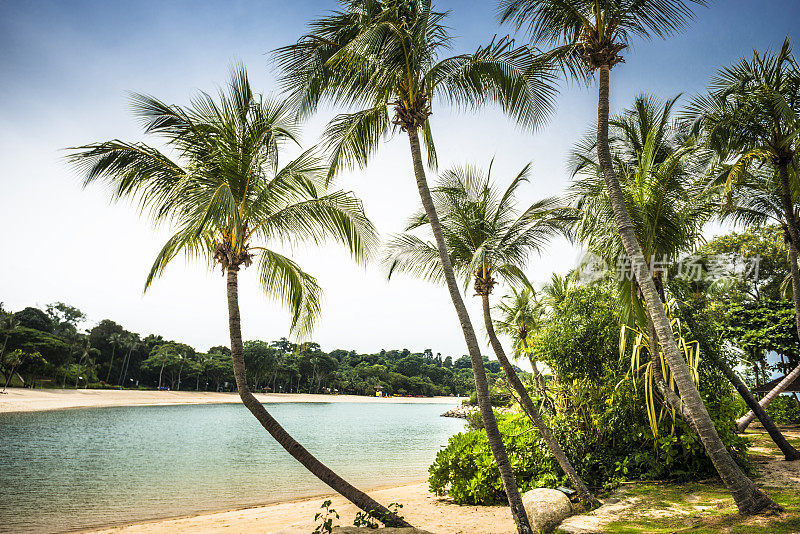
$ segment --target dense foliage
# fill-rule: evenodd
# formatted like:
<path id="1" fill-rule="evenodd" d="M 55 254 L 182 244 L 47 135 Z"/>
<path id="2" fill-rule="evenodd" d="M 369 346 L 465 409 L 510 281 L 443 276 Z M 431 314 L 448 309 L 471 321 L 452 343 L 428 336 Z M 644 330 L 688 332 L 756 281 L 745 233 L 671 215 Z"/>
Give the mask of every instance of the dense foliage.
<path id="1" fill-rule="evenodd" d="M 629 359 L 619 357 L 619 309 L 614 307 L 613 285 L 573 286 L 550 310 L 547 319 L 536 335 L 532 349 L 537 358 L 546 362 L 557 378 L 548 382 L 547 398 L 537 397 L 542 404 L 544 416 L 581 478 L 590 486 L 600 487 L 625 480 L 650 479 L 690 480 L 711 477 L 715 471 L 699 440 L 682 420 L 663 413 L 658 425 L 658 435 L 653 434 L 646 415 L 642 380 L 632 381 Z M 446 492 L 457 502 L 467 504 L 490 504 L 503 502 L 505 498 L 498 471 L 492 460 L 485 433 L 476 428 L 452 437 L 430 468 L 429 482 L 432 491 L 441 494 Z M 531 422 L 519 412 L 500 416 L 501 431 L 522 492 L 531 487 L 566 485 L 567 481 Z M 732 421 L 738 415 L 731 388 L 709 361 L 703 360 L 700 366 L 700 392 L 724 442 L 739 462 L 746 463 L 745 440 L 733 433 Z M 696 308 L 685 306 L 679 309 L 687 335 L 694 336 L 707 326 Z M 704 350 L 720 350 L 710 343 Z"/>
<path id="2" fill-rule="evenodd" d="M 165 339 L 157 335 L 141 336 L 106 318 L 84 334 L 79 333 L 78 326 L 85 317 L 78 309 L 57 302 L 45 311 L 30 307 L 13 314 L 0 310 L 3 316 L 16 321 L 0 331 L 0 343 L 7 338 L 5 351 L 0 359 L 0 371 L 5 379 L 9 379 L 14 366 L 12 385 L 42 384 L 51 386 L 126 387 L 160 387 L 174 389 L 229 390 L 234 388 L 231 354 L 226 346 L 215 346 L 202 353 L 187 344 Z M 365 354 L 339 349 L 325 353 L 317 343 L 294 344 L 284 338 L 271 342 L 253 340 L 244 342 L 244 355 L 250 385 L 258 391 L 375 395 L 377 390 L 390 395 L 451 395 L 468 396 L 474 389 L 471 364 L 467 355 L 456 358 L 434 354 L 430 348 L 416 354 L 406 349 Z M 492 381 L 498 379 L 502 372 L 498 363 L 485 358 L 486 371 Z"/>

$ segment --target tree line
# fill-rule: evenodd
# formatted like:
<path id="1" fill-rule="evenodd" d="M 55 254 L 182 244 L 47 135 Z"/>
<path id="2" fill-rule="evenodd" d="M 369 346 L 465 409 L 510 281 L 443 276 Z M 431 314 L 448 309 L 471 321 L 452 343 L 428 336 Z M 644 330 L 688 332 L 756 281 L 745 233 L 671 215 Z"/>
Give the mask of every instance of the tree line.
<path id="1" fill-rule="evenodd" d="M 168 340 L 159 335 L 141 336 L 106 318 L 86 331 L 79 330 L 86 317 L 78 308 L 57 301 L 44 308 L 28 307 L 13 313 L 0 308 L 0 334 L 3 344 L 0 353 L 0 372 L 6 385 L 61 387 L 113 387 L 207 391 L 234 391 L 235 387 L 230 347 L 219 345 L 202 352 L 187 344 Z M 475 390 L 469 357 L 444 356 L 429 349 L 417 353 L 409 350 L 385 350 L 372 354 L 360 354 L 354 350 L 336 349 L 325 353 L 317 342 L 292 343 L 286 337 L 275 341 L 250 340 L 243 343 L 248 382 L 255 391 L 286 393 L 335 393 L 373 396 L 379 391 L 386 395 L 434 396 L 439 395 L 469 396 Z M 484 356 L 486 372 L 495 379 L 500 379 L 500 365 Z"/>

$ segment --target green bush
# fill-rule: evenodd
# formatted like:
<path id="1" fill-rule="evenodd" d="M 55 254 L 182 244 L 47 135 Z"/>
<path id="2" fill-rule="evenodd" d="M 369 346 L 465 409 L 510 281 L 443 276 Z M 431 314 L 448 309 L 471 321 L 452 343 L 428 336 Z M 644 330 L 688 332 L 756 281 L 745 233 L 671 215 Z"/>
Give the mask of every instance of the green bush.
<path id="1" fill-rule="evenodd" d="M 489 389 L 491 405 L 497 407 L 507 407 L 511 405 L 513 399 L 510 393 L 506 390 L 491 386 Z M 468 405 L 477 406 L 477 392 L 472 392 L 469 398 L 464 400 L 463 403 Z"/>
<path id="2" fill-rule="evenodd" d="M 788 395 L 780 395 L 770 403 L 766 410 L 775 423 L 784 424 L 800 424 L 800 408 L 794 398 Z"/>
<path id="3" fill-rule="evenodd" d="M 591 487 L 613 486 L 625 480 L 697 480 L 714 476 L 715 471 L 699 440 L 680 419 L 674 421 L 666 415 L 661 419 L 658 436 L 653 436 L 645 412 L 642 392 L 635 390 L 629 380 L 616 384 L 599 385 L 588 381 L 577 381 L 553 390 L 558 412 L 543 414 L 554 434 L 580 476 Z M 437 456 L 429 471 L 430 490 L 437 495 L 448 494 L 456 503 L 488 505 L 505 502 L 505 493 L 484 430 L 475 429 L 453 436 Z M 536 487 L 569 485 L 558 464 L 551 458 L 548 448 L 526 416 L 514 413 L 498 416 L 498 424 L 521 492 Z M 702 394 L 723 441 L 740 464 L 746 466 L 746 439 L 736 435 L 732 428 L 735 406 L 719 375 L 706 375 Z"/>
<path id="4" fill-rule="evenodd" d="M 499 471 L 494 461 L 485 430 L 471 430 L 451 437 L 446 448 L 438 452 L 435 460 L 429 471 L 429 483 L 431 491 L 438 495 L 448 494 L 457 503 L 491 505 L 505 502 L 505 494 Z M 539 453 L 543 444 L 538 434 L 530 431 L 528 420 L 519 413 L 498 417 L 498 423 L 511 464 L 521 491 L 542 486 L 554 487 L 565 481 L 555 474 L 555 466 L 548 457 Z"/>

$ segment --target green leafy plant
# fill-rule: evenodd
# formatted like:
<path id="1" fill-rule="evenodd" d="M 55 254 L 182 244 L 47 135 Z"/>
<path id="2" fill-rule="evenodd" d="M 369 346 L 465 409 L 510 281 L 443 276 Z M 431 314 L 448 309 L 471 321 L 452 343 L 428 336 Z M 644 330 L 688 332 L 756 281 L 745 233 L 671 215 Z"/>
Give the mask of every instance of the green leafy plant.
<path id="1" fill-rule="evenodd" d="M 315 516 L 314 520 L 318 523 L 312 533 L 313 534 L 331 534 L 334 520 L 338 520 L 340 517 L 336 510 L 331 507 L 333 501 L 329 500 L 325 500 L 321 506 L 322 512 L 318 512 Z"/>
<path id="2" fill-rule="evenodd" d="M 353 524 L 356 527 L 362 527 L 366 528 L 375 529 L 379 528 L 379 524 L 377 520 L 373 516 L 372 518 L 371 512 L 359 511 L 355 516 Z"/>
<path id="3" fill-rule="evenodd" d="M 774 422 L 782 424 L 800 424 L 800 407 L 795 399 L 786 395 L 781 395 L 769 404 L 766 410 Z"/>
<path id="4" fill-rule="evenodd" d="M 675 420 L 675 410 L 656 402 L 656 371 L 653 365 L 658 365 L 667 385 L 676 395 L 680 395 L 673 376 L 662 351 L 658 349 L 656 361 L 649 356 L 653 351 L 651 341 L 647 333 L 623 324 L 620 333 L 620 355 L 623 359 L 626 355 L 628 334 L 632 334 L 634 338 L 630 359 L 630 376 L 636 388 L 637 376 L 643 375 L 643 382 L 646 408 L 650 427 L 654 437 L 659 437 L 659 425 L 666 412 L 670 415 L 671 420 Z M 698 341 L 688 341 L 684 335 L 680 318 L 676 317 L 673 308 L 675 303 L 672 299 L 665 306 L 677 344 L 688 366 L 693 382 L 699 384 L 700 345 Z M 642 348 L 647 352 L 649 358 L 647 362 L 642 363 Z"/>

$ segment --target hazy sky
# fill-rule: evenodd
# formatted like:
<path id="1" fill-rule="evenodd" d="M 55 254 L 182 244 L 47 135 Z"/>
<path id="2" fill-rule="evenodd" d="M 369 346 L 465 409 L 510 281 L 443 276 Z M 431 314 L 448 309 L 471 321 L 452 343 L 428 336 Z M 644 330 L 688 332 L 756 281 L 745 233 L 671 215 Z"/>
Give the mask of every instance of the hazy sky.
<path id="1" fill-rule="evenodd" d="M 145 275 L 168 234 L 167 229 L 155 229 L 127 203 L 111 205 L 102 185 L 81 189 L 79 178 L 65 165 L 63 148 L 106 139 L 145 140 L 129 111 L 127 91 L 148 93 L 174 104 L 185 104 L 196 90 L 212 91 L 225 82 L 233 61 L 245 63 L 256 91 L 268 93 L 277 89 L 268 51 L 297 39 L 308 21 L 337 6 L 334 1 L 80 1 L 0 0 L 0 219 L 3 239 L 0 259 L 0 301 L 10 310 L 61 300 L 81 308 L 89 317 L 87 327 L 107 317 L 142 335 L 155 333 L 191 344 L 199 350 L 228 342 L 225 285 L 219 271 L 210 273 L 202 266 L 177 260 L 146 295 L 141 294 Z M 426 349 L 457 356 L 467 352 L 449 297 L 443 288 L 400 277 L 387 282 L 379 263 L 359 268 L 337 247 L 295 249 L 293 256 L 325 288 L 325 307 L 315 338 L 325 349 L 342 348 L 371 352 L 393 348 Z M 778 47 L 786 34 L 797 34 L 800 3 L 794 0 L 720 0 L 697 12 L 696 20 L 685 32 L 666 41 L 635 42 L 612 73 L 612 112 L 628 105 L 639 91 L 666 97 L 699 92 L 716 69 L 757 48 Z M 462 161 L 485 165 L 495 157 L 493 176 L 503 187 L 526 162 L 533 161 L 533 180 L 519 192 L 520 205 L 563 191 L 568 183 L 565 162 L 569 147 L 585 133 L 595 118 L 596 88 L 566 87 L 549 125 L 534 134 L 521 131 L 494 109 L 465 114 L 434 106 L 432 121 L 442 169 Z M 419 203 L 405 137 L 390 138 L 367 171 L 343 174 L 338 186 L 355 192 L 364 200 L 366 211 L 384 236 L 397 232 Z M 454 52 L 470 51 L 509 30 L 496 26 L 495 2 L 439 1 L 437 8 L 453 10 L 448 22 L 456 38 Z M 240 293 L 245 339 L 276 339 L 288 333 L 287 313 L 261 295 L 252 269 L 243 275 Z M 540 282 L 575 265 L 578 252 L 564 242 L 556 242 L 530 264 L 528 274 Z M 303 145 L 313 146 L 332 112 L 317 115 L 304 128 Z M 477 328 L 482 324 L 477 300 L 466 295 Z"/>

